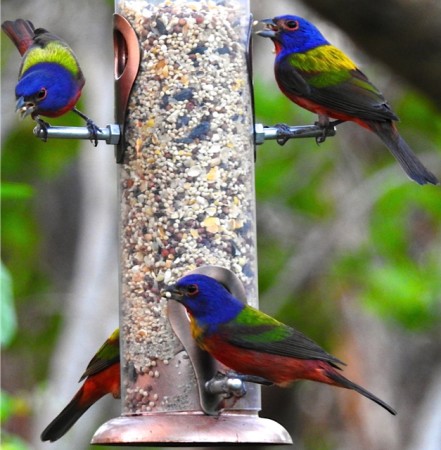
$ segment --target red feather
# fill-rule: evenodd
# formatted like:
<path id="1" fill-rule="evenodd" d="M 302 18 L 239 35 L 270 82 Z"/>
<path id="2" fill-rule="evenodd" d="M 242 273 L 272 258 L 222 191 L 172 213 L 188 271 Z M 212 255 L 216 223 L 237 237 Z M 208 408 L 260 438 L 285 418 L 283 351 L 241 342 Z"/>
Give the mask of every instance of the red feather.
<path id="1" fill-rule="evenodd" d="M 70 402 L 50 424 L 46 428 L 41 435 L 41 441 L 55 441 L 62 437 L 91 406 L 102 397 L 108 394 L 112 394 L 114 398 L 120 398 L 120 363 L 116 362 L 98 373 L 89 376 Z"/>

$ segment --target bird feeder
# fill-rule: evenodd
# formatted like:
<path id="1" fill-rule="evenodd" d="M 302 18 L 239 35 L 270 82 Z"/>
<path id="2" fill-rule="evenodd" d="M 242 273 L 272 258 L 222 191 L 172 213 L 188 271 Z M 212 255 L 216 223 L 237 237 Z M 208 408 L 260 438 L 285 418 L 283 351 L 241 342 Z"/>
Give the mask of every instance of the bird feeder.
<path id="1" fill-rule="evenodd" d="M 160 291 L 195 269 L 219 280 L 238 297 L 258 307 L 254 179 L 254 138 L 252 97 L 248 59 L 250 24 L 249 2 L 245 0 L 152 1 L 140 0 L 121 0 L 116 2 L 115 27 L 116 116 L 122 127 L 121 139 L 116 151 L 119 168 L 120 228 L 120 287 L 121 381 L 122 415 L 102 425 L 92 439 L 92 444 L 144 445 L 275 444 L 292 443 L 288 434 L 277 422 L 257 416 L 260 409 L 260 387 L 231 375 L 218 375 L 226 370 L 197 348 L 190 334 L 188 319 L 180 305 L 168 305 Z"/>

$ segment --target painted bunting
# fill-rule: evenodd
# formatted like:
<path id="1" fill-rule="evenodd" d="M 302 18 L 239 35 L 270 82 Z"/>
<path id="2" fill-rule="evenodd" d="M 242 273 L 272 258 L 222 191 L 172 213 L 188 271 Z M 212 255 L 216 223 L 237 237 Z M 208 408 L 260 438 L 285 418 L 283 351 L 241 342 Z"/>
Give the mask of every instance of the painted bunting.
<path id="1" fill-rule="evenodd" d="M 16 101 L 16 108 L 22 119 L 29 115 L 40 124 L 41 128 L 47 133 L 48 124 L 38 116 L 57 117 L 71 111 L 79 115 L 85 120 L 94 142 L 97 146 L 97 134 L 100 130 L 91 119 L 78 110 L 75 106 L 80 97 L 85 80 L 77 59 L 72 50 L 64 40 L 42 28 L 35 29 L 33 24 L 28 20 L 18 19 L 14 21 L 6 21 L 2 23 L 2 28 L 15 45 L 22 56 L 22 60 L 19 72 L 18 82 L 15 89 Z"/>
<path id="2" fill-rule="evenodd" d="M 119 336 L 119 329 L 116 329 L 101 347 L 91 360 L 79 381 L 86 380 L 70 402 L 50 424 L 45 429 L 41 435 L 41 441 L 55 441 L 62 437 L 91 406 L 102 397 L 107 394 L 112 394 L 114 398 L 120 398 L 120 359 Z"/>
<path id="3" fill-rule="evenodd" d="M 285 15 L 260 21 L 267 26 L 256 33 L 261 36 L 270 38 L 274 42 L 276 55 L 274 68 L 276 80 L 280 89 L 291 101 L 308 110 L 318 114 L 319 118 L 318 123 L 325 128 L 330 125 L 329 118 L 337 119 L 336 124 L 346 121 L 352 121 L 377 134 L 400 164 L 408 176 L 420 184 L 439 184 L 437 177 L 426 169 L 401 136 L 394 123 L 398 119 L 380 92 L 357 67 L 355 63 L 339 49 L 330 44 L 315 26 L 303 18 L 291 15 Z"/>
<path id="4" fill-rule="evenodd" d="M 241 374 L 259 377 L 277 385 L 285 387 L 298 380 L 310 380 L 353 390 L 373 401 L 395 415 L 396 411 L 376 396 L 346 378 L 338 372 L 344 363 L 324 350 L 320 346 L 300 332 L 284 324 L 235 298 L 222 284 L 210 277 L 199 274 L 191 274 L 182 278 L 174 285 L 167 289 L 172 299 L 184 305 L 189 313 L 192 335 L 201 349 L 205 350 L 224 365 Z"/>

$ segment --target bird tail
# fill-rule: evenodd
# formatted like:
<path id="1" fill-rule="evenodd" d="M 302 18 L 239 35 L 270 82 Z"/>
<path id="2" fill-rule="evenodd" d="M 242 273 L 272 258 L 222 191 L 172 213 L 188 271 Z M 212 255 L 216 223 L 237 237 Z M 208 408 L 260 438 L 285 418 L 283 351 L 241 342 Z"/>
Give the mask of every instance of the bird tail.
<path id="1" fill-rule="evenodd" d="M 1 26 L 3 30 L 15 45 L 19 51 L 22 56 L 33 43 L 34 33 L 34 26 L 31 21 L 22 19 L 18 19 L 14 21 L 7 21 L 3 22 Z"/>
<path id="2" fill-rule="evenodd" d="M 89 408 L 97 399 L 94 399 L 94 401 L 84 402 L 83 397 L 84 389 L 82 387 L 73 398 L 70 402 L 55 418 L 45 429 L 41 434 L 41 440 L 53 442 L 61 438 L 76 422 Z"/>
<path id="3" fill-rule="evenodd" d="M 393 123 L 389 122 L 369 121 L 368 124 L 370 129 L 377 134 L 387 147 L 409 177 L 421 185 L 429 183 L 436 185 L 440 183 L 437 177 L 433 174 L 424 166 L 401 136 Z"/>
<path id="4" fill-rule="evenodd" d="M 381 406 L 385 409 L 391 414 L 395 415 L 398 413 L 386 403 L 365 389 L 349 380 L 342 375 L 335 371 L 326 370 L 327 377 L 332 381 L 334 385 L 348 389 L 351 389 L 355 391 L 376 403 Z"/>

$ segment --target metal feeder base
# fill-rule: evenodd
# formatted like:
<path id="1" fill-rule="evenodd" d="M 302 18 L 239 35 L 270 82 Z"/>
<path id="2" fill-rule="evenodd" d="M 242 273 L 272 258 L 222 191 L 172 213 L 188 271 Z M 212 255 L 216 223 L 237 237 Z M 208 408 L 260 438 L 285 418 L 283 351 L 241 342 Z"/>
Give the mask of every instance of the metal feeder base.
<path id="1" fill-rule="evenodd" d="M 276 422 L 256 415 L 235 413 L 225 413 L 218 416 L 209 416 L 198 412 L 186 413 L 176 413 L 148 414 L 136 416 L 123 416 L 109 420 L 98 429 L 91 440 L 91 444 L 104 445 L 118 445 L 173 446 L 194 446 L 256 444 L 292 444 L 291 438 L 287 431 Z"/>

